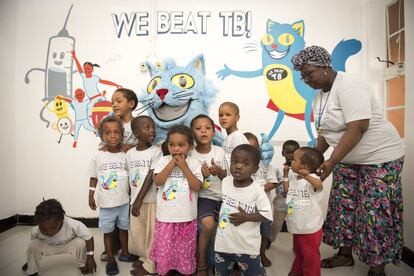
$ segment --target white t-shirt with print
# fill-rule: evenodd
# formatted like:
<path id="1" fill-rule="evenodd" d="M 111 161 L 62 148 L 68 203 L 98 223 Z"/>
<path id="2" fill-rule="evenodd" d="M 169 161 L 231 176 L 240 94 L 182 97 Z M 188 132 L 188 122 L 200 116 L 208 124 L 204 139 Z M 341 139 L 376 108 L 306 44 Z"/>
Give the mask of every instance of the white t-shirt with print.
<path id="1" fill-rule="evenodd" d="M 98 181 L 95 193 L 96 194 L 97 204 L 100 208 L 110 208 L 123 205 L 129 202 L 129 188 L 126 155 L 124 152 L 114 153 L 107 151 L 97 151 L 94 155 L 89 166 L 89 177 L 93 178 L 97 178 Z"/>
<path id="2" fill-rule="evenodd" d="M 220 211 L 218 226 L 215 241 L 215 251 L 225 253 L 238 254 L 259 255 L 261 239 L 260 232 L 260 222 L 246 222 L 236 226 L 229 222 L 229 215 L 232 213 L 239 213 L 238 207 L 241 207 L 245 212 L 250 213 L 259 212 L 265 218 L 272 220 L 272 216 L 271 205 L 265 193 L 260 184 L 254 181 L 248 187 L 239 188 L 234 186 L 232 176 L 229 176 L 222 180 L 222 205 Z"/>
<path id="3" fill-rule="evenodd" d="M 139 151 L 135 148 L 137 147 L 132 148 L 128 151 L 126 155 L 128 168 L 129 180 L 131 195 L 130 205 L 134 203 L 144 183 L 144 181 L 150 169 L 154 169 L 156 163 L 162 155 L 160 148 L 156 146 L 152 146 L 145 150 Z M 152 183 L 143 200 L 143 203 L 156 203 L 156 187 L 154 183 Z"/>
<path id="4" fill-rule="evenodd" d="M 309 234 L 314 233 L 322 228 L 323 222 L 323 208 L 322 203 L 323 193 L 323 189 L 316 190 L 306 179 L 297 179 L 297 174 L 293 172 L 289 171 L 289 187 L 286 199 L 287 211 L 286 220 L 288 231 L 293 234 Z M 315 174 L 311 174 L 309 175 L 315 178 L 320 178 Z"/>
<path id="5" fill-rule="evenodd" d="M 350 76 L 346 73 L 338 72 L 330 92 L 325 92 L 319 91 L 315 97 L 313 103 L 313 113 L 317 122 L 319 120 L 321 128 L 320 135 L 324 137 L 330 146 L 336 147 L 345 132 L 347 123 L 358 120 L 369 119 L 369 128 L 363 135 L 361 140 L 354 148 L 342 161 L 346 163 L 357 164 L 378 164 L 388 162 L 399 158 L 404 155 L 404 147 L 398 133 L 392 124 L 383 117 L 382 109 L 379 104 L 371 88 L 366 84 L 360 80 Z M 326 108 L 323 108 L 326 102 Z"/>
<path id="6" fill-rule="evenodd" d="M 57 246 L 64 245 L 68 243 L 77 237 L 82 239 L 86 241 L 91 239 L 92 235 L 88 228 L 81 222 L 65 216 L 64 218 L 62 227 L 59 232 L 52 236 L 47 236 L 41 233 L 38 226 L 33 227 L 31 233 L 31 239 L 38 239 L 43 242 L 51 246 Z"/>
<path id="7" fill-rule="evenodd" d="M 249 144 L 247 139 L 241 131 L 237 130 L 236 130 L 224 139 L 223 146 L 222 146 L 225 152 L 225 168 L 227 171 L 227 176 L 231 175 L 230 174 L 230 164 L 231 154 L 234 148 L 242 144 Z"/>
<path id="8" fill-rule="evenodd" d="M 259 183 L 262 187 L 264 190 L 264 186 L 268 183 L 278 183 L 278 180 L 276 176 L 276 172 L 272 165 L 264 165 L 262 161 L 260 161 L 259 166 L 259 168 L 256 173 L 252 175 L 252 179 Z M 270 203 L 272 202 L 271 195 L 271 191 L 269 190 L 270 191 L 265 191 Z"/>
<path id="9" fill-rule="evenodd" d="M 283 183 L 283 176 L 281 172 L 283 172 L 283 166 L 281 169 L 277 168 L 276 171 L 276 177 L 278 180 L 279 185 L 275 188 L 275 193 L 276 195 L 273 201 L 273 205 L 274 209 L 280 211 L 285 212 L 286 210 L 286 198 L 284 194 L 285 194 Z"/>
<path id="10" fill-rule="evenodd" d="M 186 222 L 191 221 L 197 218 L 197 192 L 196 192 L 190 188 L 187 179 L 180 168 L 176 167 L 171 172 L 164 185 L 162 186 L 158 186 L 157 198 L 156 215 L 157 220 L 168 223 L 177 222 Z M 198 179 L 202 182 L 203 178 L 201 171 L 201 166 L 199 161 L 190 156 L 186 156 L 186 161 L 190 170 L 194 175 Z M 160 173 L 165 168 L 172 158 L 172 155 L 162 156 L 155 166 L 154 171 L 154 175 Z"/>
<path id="11" fill-rule="evenodd" d="M 195 148 L 191 151 L 189 155 L 199 161 L 201 165 L 205 162 L 209 166 L 211 166 L 211 161 L 213 157 L 215 163 L 219 166 L 224 169 L 225 163 L 224 154 L 224 150 L 220 147 L 212 145 L 209 153 L 202 154 L 198 152 Z M 203 182 L 202 188 L 199 193 L 198 196 L 202 198 L 206 198 L 218 201 L 221 201 L 221 181 L 219 177 L 211 175 L 206 178 Z"/>

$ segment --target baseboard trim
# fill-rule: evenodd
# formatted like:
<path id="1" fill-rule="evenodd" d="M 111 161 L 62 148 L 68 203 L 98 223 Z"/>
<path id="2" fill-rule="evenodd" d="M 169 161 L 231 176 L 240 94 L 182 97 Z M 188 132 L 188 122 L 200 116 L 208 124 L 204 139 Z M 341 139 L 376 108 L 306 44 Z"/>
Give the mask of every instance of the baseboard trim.
<path id="1" fill-rule="evenodd" d="M 414 251 L 413 251 L 409 248 L 405 246 L 403 247 L 402 256 L 402 261 L 404 262 L 411 267 L 414 268 Z"/>
<path id="2" fill-rule="evenodd" d="M 8 218 L 0 220 L 0 233 L 12 228 L 17 225 L 23 225 L 32 226 L 36 225 L 33 215 L 15 215 Z M 98 218 L 84 218 L 72 217 L 75 219 L 80 221 L 86 225 L 87 227 L 94 228 L 98 228 Z"/>

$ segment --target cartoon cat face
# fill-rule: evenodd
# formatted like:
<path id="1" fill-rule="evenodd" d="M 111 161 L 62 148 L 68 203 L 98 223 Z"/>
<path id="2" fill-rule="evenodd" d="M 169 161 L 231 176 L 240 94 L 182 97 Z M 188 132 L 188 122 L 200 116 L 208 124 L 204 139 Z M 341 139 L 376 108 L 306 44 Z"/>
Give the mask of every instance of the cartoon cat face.
<path id="1" fill-rule="evenodd" d="M 303 38 L 304 34 L 304 24 L 303 20 L 296 22 L 292 24 L 282 24 L 273 21 L 269 19 L 267 23 L 267 28 L 266 33 L 263 37 L 261 43 L 263 51 L 262 56 L 263 62 L 266 64 L 291 62 L 291 58 L 297 53 L 304 48 L 305 43 Z"/>
<path id="2" fill-rule="evenodd" d="M 153 118 L 157 129 L 157 134 L 156 143 L 165 139 L 168 128 L 176 124 L 184 124 L 188 126 L 193 118 L 199 114 L 208 114 L 208 108 L 217 93 L 210 80 L 205 79 L 205 64 L 203 55 L 198 55 L 185 66 L 177 66 L 172 59 L 167 60 L 160 68 L 149 62 L 146 63 L 152 79 L 147 86 L 146 90 L 140 96 L 139 100 L 143 105 L 143 109 L 148 111 L 148 115 Z"/>

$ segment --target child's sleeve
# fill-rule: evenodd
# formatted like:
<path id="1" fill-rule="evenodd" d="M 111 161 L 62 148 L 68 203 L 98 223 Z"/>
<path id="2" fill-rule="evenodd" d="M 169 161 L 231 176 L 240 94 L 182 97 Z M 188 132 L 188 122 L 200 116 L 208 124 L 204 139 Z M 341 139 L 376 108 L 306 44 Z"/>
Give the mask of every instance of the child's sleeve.
<path id="1" fill-rule="evenodd" d="M 159 173 L 164 169 L 168 162 L 168 159 L 164 157 L 161 157 L 158 162 L 155 163 L 153 169 L 154 167 L 154 175 Z"/>
<path id="2" fill-rule="evenodd" d="M 88 177 L 93 178 L 98 178 L 97 169 L 96 155 L 94 155 L 91 160 L 89 164 L 88 171 Z"/>
<path id="3" fill-rule="evenodd" d="M 257 189 L 258 191 L 258 196 L 256 202 L 256 206 L 257 212 L 267 219 L 271 221 L 273 221 L 273 216 L 271 207 L 270 202 L 266 194 L 263 189 Z"/>
<path id="4" fill-rule="evenodd" d="M 194 158 L 192 158 L 191 166 L 190 169 L 194 176 L 202 182 L 203 182 L 204 179 L 201 170 L 201 163 L 197 160 Z"/>
<path id="5" fill-rule="evenodd" d="M 151 161 L 150 170 L 153 169 L 155 169 L 156 164 L 157 164 L 163 155 L 161 149 L 157 147 L 155 147 L 155 149 L 151 158 Z"/>
<path id="6" fill-rule="evenodd" d="M 92 237 L 92 235 L 90 231 L 86 226 L 86 225 L 79 221 L 75 220 L 72 219 L 70 223 L 71 224 L 70 226 L 72 230 L 76 235 L 78 237 L 86 241 L 86 240 L 90 240 Z"/>

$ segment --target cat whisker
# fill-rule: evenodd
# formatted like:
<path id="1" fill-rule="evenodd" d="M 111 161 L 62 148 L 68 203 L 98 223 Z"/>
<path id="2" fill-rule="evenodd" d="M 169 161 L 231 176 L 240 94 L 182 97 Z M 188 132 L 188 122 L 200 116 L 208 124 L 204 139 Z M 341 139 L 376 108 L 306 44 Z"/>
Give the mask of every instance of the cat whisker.
<path id="1" fill-rule="evenodd" d="M 242 48 L 244 49 L 258 49 L 258 47 L 249 46 L 245 46 L 245 47 Z"/>
<path id="2" fill-rule="evenodd" d="M 257 46 L 258 46 L 258 43 L 254 42 L 245 43 L 248 45 Z"/>
<path id="3" fill-rule="evenodd" d="M 153 105 L 148 105 L 150 106 L 146 106 L 148 107 L 140 111 L 137 115 L 138 116 L 142 114 L 144 112 L 153 107 Z"/>
<path id="4" fill-rule="evenodd" d="M 138 110 L 144 109 L 148 107 L 153 105 L 153 102 L 151 102 L 149 103 L 144 105 L 136 109 L 135 111 L 140 111 Z"/>
<path id="5" fill-rule="evenodd" d="M 194 95 L 194 93 L 185 93 L 187 94 L 178 95 L 172 98 L 172 99 L 176 99 L 190 96 Z"/>
<path id="6" fill-rule="evenodd" d="M 184 92 L 186 90 L 180 90 L 182 91 L 177 91 L 173 93 L 172 94 L 172 95 L 176 95 L 176 94 Z"/>
<path id="7" fill-rule="evenodd" d="M 251 50 L 247 50 L 246 53 L 258 51 L 257 49 L 249 49 Z"/>
<path id="8" fill-rule="evenodd" d="M 149 99 L 147 100 L 138 100 L 139 103 L 151 101 L 154 99 Z"/>

